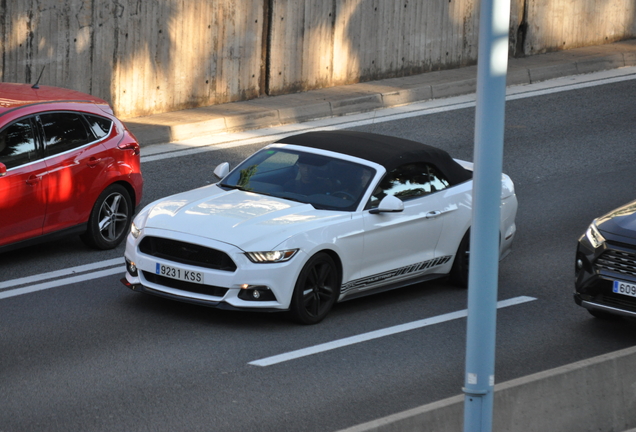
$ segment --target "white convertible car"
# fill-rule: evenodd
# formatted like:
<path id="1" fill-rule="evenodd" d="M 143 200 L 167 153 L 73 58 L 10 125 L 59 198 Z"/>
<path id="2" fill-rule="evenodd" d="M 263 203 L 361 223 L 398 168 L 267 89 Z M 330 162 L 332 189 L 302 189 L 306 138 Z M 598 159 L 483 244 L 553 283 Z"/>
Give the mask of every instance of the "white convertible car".
<path id="1" fill-rule="evenodd" d="M 306 133 L 285 138 L 258 151 L 230 172 L 227 162 L 218 166 L 214 173 L 221 179 L 218 183 L 164 198 L 148 205 L 134 219 L 126 246 L 127 273 L 122 282 L 131 289 L 176 300 L 227 309 L 273 311 L 289 311 L 299 323 L 312 324 L 322 321 L 336 302 L 449 275 L 453 283 L 466 287 L 468 276 L 469 230 L 471 225 L 472 181 L 472 163 L 452 159 L 445 151 L 404 139 L 360 132 L 330 131 Z M 500 234 L 500 257 L 504 257 L 510 250 L 515 231 L 517 204 L 513 183 L 507 175 L 502 176 Z"/>

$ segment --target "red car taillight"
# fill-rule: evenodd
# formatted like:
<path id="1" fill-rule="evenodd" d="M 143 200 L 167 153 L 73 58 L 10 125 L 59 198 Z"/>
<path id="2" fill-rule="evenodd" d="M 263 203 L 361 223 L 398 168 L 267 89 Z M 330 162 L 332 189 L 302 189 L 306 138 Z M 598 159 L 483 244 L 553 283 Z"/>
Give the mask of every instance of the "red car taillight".
<path id="1" fill-rule="evenodd" d="M 121 150 L 131 150 L 133 151 L 133 155 L 138 155 L 140 152 L 140 148 L 137 142 L 131 142 L 129 143 L 120 143 L 117 147 Z"/>

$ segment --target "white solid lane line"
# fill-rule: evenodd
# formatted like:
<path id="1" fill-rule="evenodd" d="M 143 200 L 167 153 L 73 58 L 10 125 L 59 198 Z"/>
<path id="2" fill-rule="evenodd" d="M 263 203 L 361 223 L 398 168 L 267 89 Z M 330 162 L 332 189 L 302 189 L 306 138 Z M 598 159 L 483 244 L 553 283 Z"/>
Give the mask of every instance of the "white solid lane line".
<path id="1" fill-rule="evenodd" d="M 72 277 L 68 277 L 48 282 L 4 291 L 0 292 L 0 299 L 8 298 L 61 286 L 64 286 L 108 276 L 119 273 L 123 275 L 126 270 L 125 265 L 85 274 Z"/>
<path id="2" fill-rule="evenodd" d="M 281 354 L 249 362 L 248 364 L 263 367 L 272 365 L 307 356 L 375 339 L 411 330 L 445 322 L 461 318 L 467 317 L 467 309 L 462 310 L 399 325 L 366 333 L 337 340 Z M 510 299 L 497 302 L 497 309 L 537 300 L 536 298 L 525 296 L 520 296 Z"/>
<path id="3" fill-rule="evenodd" d="M 86 272 L 97 269 L 100 269 L 110 267 L 124 263 L 124 257 L 119 258 L 92 263 L 54 271 L 0 282 L 0 289 L 8 288 L 46 280 L 58 278 Z"/>

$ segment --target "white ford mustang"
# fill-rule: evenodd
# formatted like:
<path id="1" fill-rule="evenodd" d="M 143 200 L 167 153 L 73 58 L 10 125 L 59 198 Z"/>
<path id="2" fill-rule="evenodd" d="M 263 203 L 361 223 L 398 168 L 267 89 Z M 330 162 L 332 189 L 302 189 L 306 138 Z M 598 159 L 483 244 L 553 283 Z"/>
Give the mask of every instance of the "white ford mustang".
<path id="1" fill-rule="evenodd" d="M 221 308 L 270 311 L 288 310 L 298 322 L 309 324 L 320 322 L 337 302 L 372 293 L 446 276 L 455 284 L 466 286 L 468 277 L 469 232 L 472 213 L 472 163 L 452 159 L 446 152 L 417 142 L 375 134 L 341 131 L 307 133 L 286 138 L 255 153 L 230 172 L 228 163 L 219 165 L 214 173 L 221 179 L 218 183 L 164 198 L 148 205 L 135 217 L 126 245 L 127 274 L 122 282 L 131 289 L 177 300 Z M 507 175 L 502 176 L 500 238 L 500 257 L 504 257 L 510 250 L 515 231 L 517 204 L 513 183 Z"/>

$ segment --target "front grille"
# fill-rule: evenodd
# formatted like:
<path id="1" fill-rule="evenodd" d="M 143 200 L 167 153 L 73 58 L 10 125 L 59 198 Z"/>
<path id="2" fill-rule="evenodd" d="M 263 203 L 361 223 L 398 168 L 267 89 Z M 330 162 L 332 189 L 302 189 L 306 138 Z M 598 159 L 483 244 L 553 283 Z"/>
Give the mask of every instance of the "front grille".
<path id="1" fill-rule="evenodd" d="M 600 269 L 622 274 L 636 277 L 636 253 L 616 250 L 612 249 L 607 249 L 596 261 L 596 266 Z"/>
<path id="2" fill-rule="evenodd" d="M 147 236 L 141 242 L 138 249 L 145 254 L 179 263 L 213 269 L 232 272 L 236 271 L 236 265 L 230 257 L 224 252 L 214 249 L 198 245 L 165 238 Z"/>
<path id="3" fill-rule="evenodd" d="M 636 297 L 631 297 L 619 294 L 611 293 L 605 293 L 598 296 L 595 300 L 599 303 L 612 307 L 633 312 L 636 312 Z"/>
<path id="4" fill-rule="evenodd" d="M 169 278 L 149 272 L 143 271 L 143 276 L 148 281 L 163 286 L 193 293 L 213 296 L 218 297 L 223 297 L 229 289 L 226 288 L 200 284 Z"/>

